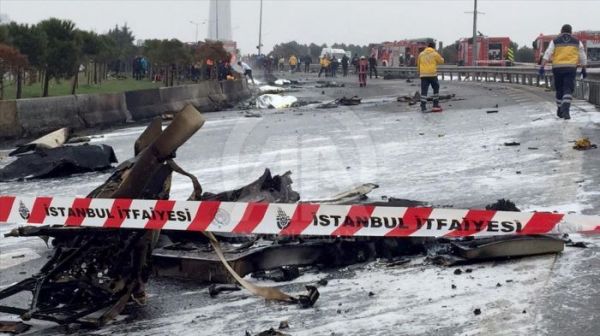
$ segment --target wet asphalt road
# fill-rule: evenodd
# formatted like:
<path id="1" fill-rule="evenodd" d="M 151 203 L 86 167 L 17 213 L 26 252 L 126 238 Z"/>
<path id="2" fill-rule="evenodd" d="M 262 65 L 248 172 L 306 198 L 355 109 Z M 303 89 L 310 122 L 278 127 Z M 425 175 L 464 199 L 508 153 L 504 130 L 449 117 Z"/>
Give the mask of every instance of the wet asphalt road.
<path id="1" fill-rule="evenodd" d="M 262 118 L 244 118 L 244 111 L 228 111 L 206 114 L 207 124 L 178 152 L 177 161 L 181 166 L 198 176 L 206 191 L 220 191 L 251 182 L 267 167 L 277 174 L 291 169 L 295 189 L 306 199 L 327 197 L 358 183 L 375 182 L 381 186 L 370 195 L 375 199 L 386 196 L 424 200 L 433 204 L 460 207 L 480 207 L 501 198 L 510 198 L 523 210 L 556 210 L 598 214 L 600 210 L 600 154 L 572 151 L 570 141 L 586 135 L 595 143 L 600 143 L 598 111 L 583 102 L 575 103 L 572 122 L 555 120 L 551 94 L 540 89 L 500 84 L 442 82 L 442 92 L 456 93 L 458 100 L 443 103 L 445 111 L 439 114 L 421 114 L 416 107 L 394 101 L 398 95 L 413 94 L 417 89 L 414 82 L 371 80 L 367 89 L 359 89 L 353 78 L 339 81 L 347 83 L 345 88 L 315 88 L 314 76 L 286 74 L 290 78 L 308 82 L 290 93 L 305 101 L 326 101 L 357 94 L 365 99 L 359 106 L 320 110 L 311 105 L 299 108 L 260 111 Z M 594 245 L 584 250 L 570 248 L 558 257 L 544 256 L 503 263 L 482 263 L 471 278 L 455 280 L 450 269 L 443 269 L 415 260 L 405 268 L 388 270 L 374 263 L 328 272 L 308 273 L 282 287 L 292 292 L 302 291 L 303 285 L 324 277 L 331 278 L 315 310 L 300 310 L 295 307 L 266 303 L 242 291 L 210 300 L 203 285 L 165 279 L 153 279 L 149 285 L 150 301 L 146 307 L 135 310 L 130 322 L 123 321 L 93 333 L 101 335 L 243 335 L 245 330 L 257 332 L 289 319 L 291 335 L 386 335 L 392 333 L 416 335 L 504 335 L 527 334 L 544 335 L 571 334 L 595 336 L 600 327 L 597 317 L 600 312 L 600 239 L 592 237 L 581 237 Z M 39 239 L 0 238 L 0 256 L 16 265 L 0 269 L 0 289 L 35 272 L 50 253 Z M 63 179 L 0 184 L 0 194 L 63 195 L 85 195 L 109 176 L 107 172 L 81 175 Z M 133 142 L 144 128 L 136 126 L 101 133 L 104 137 L 93 141 L 113 146 L 120 161 L 131 155 Z M 185 199 L 191 191 L 185 178 L 175 177 L 172 191 L 172 199 Z M 36 323 L 32 335 L 64 334 L 64 329 Z M 515 279 L 515 286 L 495 287 L 498 278 Z M 448 290 L 450 282 L 456 282 L 466 290 L 458 294 Z M 476 321 L 472 316 L 473 304 L 482 307 L 483 313 Z M 382 299 L 369 301 L 363 296 L 371 289 Z M 520 147 L 505 147 L 504 142 L 519 141 Z M 32 260 L 20 263 L 10 253 Z M 497 108 L 498 113 L 486 113 Z M 83 335 L 90 331 L 74 332 Z"/>

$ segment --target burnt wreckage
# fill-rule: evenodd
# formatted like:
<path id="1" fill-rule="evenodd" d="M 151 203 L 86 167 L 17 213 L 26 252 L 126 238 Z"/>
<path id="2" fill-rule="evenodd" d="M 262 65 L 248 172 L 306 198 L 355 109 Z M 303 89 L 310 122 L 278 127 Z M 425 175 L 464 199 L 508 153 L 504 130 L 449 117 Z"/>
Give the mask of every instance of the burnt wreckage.
<path id="1" fill-rule="evenodd" d="M 215 284 L 239 284 L 254 294 L 273 300 L 296 304 L 304 308 L 312 307 L 319 297 L 318 284 L 306 287 L 307 293 L 295 296 L 284 293 L 275 288 L 256 286 L 244 279 L 245 275 L 285 282 L 300 275 L 299 267 L 312 266 L 323 268 L 344 266 L 383 257 L 396 264 L 402 256 L 426 253 L 437 263 L 448 265 L 500 257 L 509 257 L 562 251 L 564 241 L 547 237 L 527 237 L 480 240 L 442 240 L 417 238 L 355 237 L 331 237 L 219 234 L 194 232 L 45 226 L 28 226 L 15 229 L 6 236 L 27 236 L 52 237 L 53 255 L 37 274 L 0 291 L 0 312 L 19 315 L 23 320 L 36 319 L 47 320 L 63 324 L 78 324 L 89 327 L 98 327 L 114 319 L 131 302 L 142 305 L 146 302 L 146 284 L 152 275 L 184 279 L 213 284 L 209 288 L 209 295 L 214 296 L 223 291 L 238 290 L 237 286 Z M 291 172 L 273 176 L 268 169 L 257 180 L 242 188 L 218 193 L 203 192 L 196 177 L 185 171 L 174 162 L 175 151 L 189 139 L 205 123 L 202 115 L 190 105 L 175 115 L 172 123 L 163 130 L 160 119 L 154 120 L 133 144 L 135 157 L 120 164 L 106 182 L 88 194 L 88 198 L 168 199 L 173 172 L 187 176 L 192 181 L 193 191 L 188 200 L 205 201 L 295 203 L 300 201 L 300 195 L 292 189 Z M 378 202 L 370 202 L 366 195 L 379 186 L 368 183 L 326 199 L 310 201 L 323 204 L 363 204 L 412 207 L 428 206 L 422 202 L 391 198 Z M 32 292 L 31 302 L 27 308 L 2 305 L 2 301 L 22 292 Z M 501 201 L 494 205 L 495 210 L 517 210 L 511 202 Z M 320 225 L 331 219 L 317 218 Z M 279 218 L 283 227 L 289 218 Z"/>

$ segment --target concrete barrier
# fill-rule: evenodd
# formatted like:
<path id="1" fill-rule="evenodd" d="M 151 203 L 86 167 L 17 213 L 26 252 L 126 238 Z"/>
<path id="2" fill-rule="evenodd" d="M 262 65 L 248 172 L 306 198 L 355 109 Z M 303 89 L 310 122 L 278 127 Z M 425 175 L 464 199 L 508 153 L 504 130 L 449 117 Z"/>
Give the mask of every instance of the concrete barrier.
<path id="1" fill-rule="evenodd" d="M 133 119 L 128 109 L 125 98 L 125 94 L 121 93 L 117 93 L 115 94 L 88 94 L 76 95 L 77 103 L 80 117 L 83 121 L 86 127 L 108 126 L 122 124 Z"/>
<path id="2" fill-rule="evenodd" d="M 15 138 L 21 136 L 23 131 L 18 121 L 16 101 L 14 100 L 8 100 L 6 101 L 0 101 L 0 138 Z"/>
<path id="3" fill-rule="evenodd" d="M 64 127 L 70 127 L 76 129 L 84 127 L 84 123 L 79 116 L 78 111 L 79 111 L 76 97 L 72 95 L 68 96 L 50 97 L 41 98 L 21 99 L 16 101 L 18 123 L 22 126 L 24 135 L 37 135 L 52 131 Z"/>
<path id="4" fill-rule="evenodd" d="M 245 84 L 243 79 L 241 80 L 234 80 L 222 81 L 221 85 L 223 93 L 227 98 L 230 103 L 234 103 L 244 99 L 250 97 L 250 92 Z"/>
<path id="5" fill-rule="evenodd" d="M 125 97 L 127 109 L 129 110 L 134 120 L 138 121 L 141 120 L 151 119 L 164 113 L 163 109 L 161 107 L 161 102 L 159 88 L 152 89 L 129 91 L 125 92 Z"/>
<path id="6" fill-rule="evenodd" d="M 164 88 L 160 88 L 160 95 L 163 108 L 166 112 L 175 112 L 184 108 L 186 104 L 191 104 L 202 112 L 208 112 L 218 110 L 219 106 L 210 99 L 210 88 L 207 82 L 202 82 L 198 84 Z"/>
<path id="7" fill-rule="evenodd" d="M 75 95 L 43 98 L 21 99 L 14 101 L 0 101 L 0 137 L 7 138 L 13 138 L 21 136 L 37 136 L 64 127 L 75 129 L 103 126 L 110 126 L 120 124 L 130 120 L 141 121 L 151 119 L 162 114 L 180 111 L 187 104 L 191 104 L 201 111 L 206 112 L 219 110 L 251 96 L 248 86 L 241 80 L 219 82 L 215 81 L 206 81 L 196 84 L 165 88 L 160 88 L 132 91 L 116 94 L 103 94 Z"/>

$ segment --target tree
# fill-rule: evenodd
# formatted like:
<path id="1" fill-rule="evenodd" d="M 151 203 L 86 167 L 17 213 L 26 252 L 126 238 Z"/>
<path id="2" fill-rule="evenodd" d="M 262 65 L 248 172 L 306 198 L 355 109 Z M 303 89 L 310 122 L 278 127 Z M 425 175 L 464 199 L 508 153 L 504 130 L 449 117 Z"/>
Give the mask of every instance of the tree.
<path id="1" fill-rule="evenodd" d="M 272 56 L 283 57 L 287 58 L 293 55 L 298 56 L 305 55 L 308 51 L 308 47 L 305 45 L 301 45 L 294 41 L 290 41 L 290 42 L 278 44 L 273 47 L 273 51 L 269 54 Z"/>
<path id="2" fill-rule="evenodd" d="M 43 96 L 47 98 L 48 94 L 49 84 L 51 79 L 68 78 L 72 76 L 76 70 L 76 66 L 78 66 L 78 48 L 75 30 L 75 24 L 68 20 L 63 20 L 52 18 L 41 22 L 37 25 L 46 35 L 48 41 L 44 67 L 45 72 L 43 90 Z"/>
<path id="3" fill-rule="evenodd" d="M 123 27 L 115 26 L 115 28 L 109 31 L 107 35 L 113 42 L 114 48 L 112 49 L 114 58 L 110 63 L 110 68 L 118 74 L 122 71 L 127 71 L 128 67 L 132 62 L 136 49 L 133 43 L 135 38 L 132 32 L 126 24 Z"/>
<path id="4" fill-rule="evenodd" d="M 458 51 L 456 43 L 451 45 L 445 46 L 442 50 L 442 56 L 447 64 L 456 64 L 458 59 Z"/>
<path id="5" fill-rule="evenodd" d="M 16 48 L 9 46 L 5 44 L 0 44 L 0 100 L 4 99 L 4 79 L 8 73 L 17 73 L 21 71 L 21 69 L 27 65 L 27 58 L 19 52 Z"/>
<path id="6" fill-rule="evenodd" d="M 515 51 L 515 61 L 517 62 L 534 63 L 535 61 L 535 54 L 533 49 L 529 47 L 525 46 L 524 46 Z"/>
<path id="7" fill-rule="evenodd" d="M 311 43 L 308 47 L 308 52 L 309 54 L 313 60 L 318 60 L 321 54 L 322 47 L 314 43 Z"/>
<path id="8" fill-rule="evenodd" d="M 7 26 L 8 38 L 8 43 L 18 49 L 21 53 L 27 57 L 29 66 L 33 71 L 29 71 L 29 84 L 33 83 L 37 81 L 37 71 L 43 71 L 46 56 L 47 46 L 47 38 L 44 32 L 37 26 L 30 26 L 26 24 L 18 24 L 14 22 Z M 16 97 L 17 99 L 21 98 L 23 75 L 23 71 L 19 71 L 17 74 L 17 92 Z"/>
<path id="9" fill-rule="evenodd" d="M 203 64 L 209 59 L 210 59 L 216 62 L 221 61 L 228 61 L 231 59 L 231 55 L 225 50 L 221 41 L 216 41 L 206 40 L 205 42 L 201 42 L 199 46 L 196 50 L 194 57 L 195 60 L 200 62 Z"/>

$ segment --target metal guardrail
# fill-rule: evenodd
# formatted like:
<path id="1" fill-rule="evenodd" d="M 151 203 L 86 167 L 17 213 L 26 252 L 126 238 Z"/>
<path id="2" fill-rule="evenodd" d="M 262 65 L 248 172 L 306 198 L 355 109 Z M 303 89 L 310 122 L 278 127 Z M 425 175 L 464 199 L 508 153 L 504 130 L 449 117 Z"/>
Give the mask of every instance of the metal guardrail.
<path id="1" fill-rule="evenodd" d="M 544 77 L 538 76 L 538 69 L 533 67 L 469 67 L 447 66 L 439 66 L 438 73 L 442 80 L 475 81 L 508 83 L 544 87 L 549 89 L 553 89 L 553 77 L 551 71 L 547 71 Z M 574 94 L 576 98 L 583 99 L 595 105 L 600 105 L 600 73 L 594 71 L 588 73 L 588 79 L 576 79 L 576 88 Z M 416 67 L 379 67 L 379 72 L 385 76 L 403 78 L 413 78 L 417 77 Z"/>

